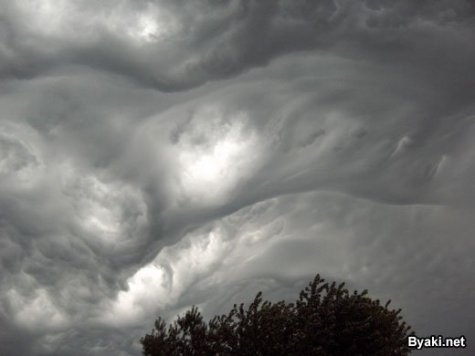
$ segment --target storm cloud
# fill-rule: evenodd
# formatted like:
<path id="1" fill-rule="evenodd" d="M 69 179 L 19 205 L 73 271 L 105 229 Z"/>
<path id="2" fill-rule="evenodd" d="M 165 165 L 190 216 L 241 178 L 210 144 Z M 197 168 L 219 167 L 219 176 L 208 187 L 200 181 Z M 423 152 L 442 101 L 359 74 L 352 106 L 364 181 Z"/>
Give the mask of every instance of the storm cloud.
<path id="1" fill-rule="evenodd" d="M 0 0 L 0 351 L 1 355 L 140 355 L 139 341 L 158 314 L 171 319 L 191 305 L 198 305 L 207 317 L 226 311 L 234 303 L 251 299 L 260 289 L 267 298 L 291 300 L 316 272 L 382 299 L 391 299 L 419 335 L 466 336 L 469 347 L 450 354 L 468 354 L 475 335 L 475 314 L 470 312 L 474 297 L 475 129 L 475 5 L 469 0 L 410 1 L 288 0 L 194 1 Z"/>

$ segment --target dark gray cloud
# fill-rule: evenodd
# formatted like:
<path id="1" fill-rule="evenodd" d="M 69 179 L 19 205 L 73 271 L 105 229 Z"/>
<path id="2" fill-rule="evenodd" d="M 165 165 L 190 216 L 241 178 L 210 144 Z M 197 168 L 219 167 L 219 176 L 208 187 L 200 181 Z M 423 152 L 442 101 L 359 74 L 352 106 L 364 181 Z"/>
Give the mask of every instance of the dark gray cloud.
<path id="1" fill-rule="evenodd" d="M 408 1 L 390 2 L 304 1 L 299 1 L 171 2 L 126 2 L 120 6 L 112 7 L 106 2 L 85 1 L 74 5 L 66 2 L 53 6 L 50 2 L 38 3 L 35 8 L 21 2 L 17 5 L 5 5 L 6 10 L 2 20 L 4 30 L 2 55 L 4 64 L 1 71 L 4 77 L 26 78 L 77 65 L 91 67 L 125 76 L 133 81 L 165 91 L 176 91 L 196 86 L 211 80 L 233 76 L 253 67 L 265 65 L 275 57 L 298 51 L 333 50 L 355 57 L 372 55 L 384 60 L 412 60 L 410 56 L 431 56 L 430 48 L 438 44 L 440 40 L 449 41 L 456 37 L 471 36 L 465 29 L 473 23 L 474 7 L 469 1 L 412 2 Z M 450 53 L 444 52 L 443 57 L 450 57 Z"/>
<path id="2" fill-rule="evenodd" d="M 466 335 L 469 340 L 475 338 L 474 321 L 467 307 L 473 298 L 472 260 L 475 164 L 473 159 L 475 110 L 472 97 L 475 91 L 474 6 L 470 1 L 184 1 L 34 1 L 0 2 L 0 353 L 7 355 L 140 355 L 139 337 L 151 327 L 156 312 L 170 318 L 195 303 L 209 317 L 263 289 L 270 298 L 294 298 L 299 289 L 317 272 L 394 302 L 420 334 Z"/>

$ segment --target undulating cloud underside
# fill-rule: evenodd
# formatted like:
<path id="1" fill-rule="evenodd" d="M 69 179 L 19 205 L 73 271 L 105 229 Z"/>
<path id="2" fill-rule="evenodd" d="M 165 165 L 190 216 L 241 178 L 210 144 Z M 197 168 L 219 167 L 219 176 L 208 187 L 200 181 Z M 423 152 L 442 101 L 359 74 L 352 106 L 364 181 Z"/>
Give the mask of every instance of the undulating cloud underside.
<path id="1" fill-rule="evenodd" d="M 171 319 L 191 305 L 198 305 L 206 317 L 227 311 L 233 303 L 249 300 L 261 289 L 267 298 L 291 300 L 316 272 L 384 300 L 391 299 L 419 335 L 465 336 L 475 343 L 474 284 L 475 219 L 475 4 L 469 0 L 399 1 L 345 0 L 258 0 L 224 1 L 0 0 L 0 355 L 140 355 L 139 337 L 151 328 L 157 313 Z M 467 348 L 453 353 L 470 354 Z"/>

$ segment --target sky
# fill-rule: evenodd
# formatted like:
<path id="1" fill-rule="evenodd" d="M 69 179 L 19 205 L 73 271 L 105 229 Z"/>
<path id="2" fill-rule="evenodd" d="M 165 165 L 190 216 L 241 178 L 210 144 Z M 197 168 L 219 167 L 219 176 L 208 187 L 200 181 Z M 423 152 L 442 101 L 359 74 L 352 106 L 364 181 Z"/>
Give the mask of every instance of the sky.
<path id="1" fill-rule="evenodd" d="M 392 301 L 418 335 L 466 336 L 469 349 L 447 351 L 447 355 L 468 355 L 475 340 L 475 257 L 475 100 L 475 4 L 470 0 L 317 0 L 74 0 L 0 0 L 0 354 L 24 356 L 141 355 L 140 337 L 151 330 L 158 314 L 169 320 L 196 304 L 206 318 L 228 311 L 233 304 L 252 300 L 259 290 L 269 299 L 295 301 L 300 290 L 318 273 L 329 280 L 344 282 L 352 290 L 368 289 L 371 297 Z"/>

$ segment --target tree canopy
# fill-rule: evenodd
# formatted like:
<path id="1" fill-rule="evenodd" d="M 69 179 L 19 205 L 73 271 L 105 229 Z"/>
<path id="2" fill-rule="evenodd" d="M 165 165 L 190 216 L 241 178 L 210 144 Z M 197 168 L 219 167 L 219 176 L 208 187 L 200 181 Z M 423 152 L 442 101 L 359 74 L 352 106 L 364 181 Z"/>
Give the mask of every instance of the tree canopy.
<path id="1" fill-rule="evenodd" d="M 412 330 L 402 319 L 401 310 L 389 310 L 390 301 L 382 305 L 379 300 L 373 300 L 367 296 L 367 291 L 350 293 L 343 284 L 328 283 L 318 275 L 301 292 L 295 303 L 263 301 L 260 291 L 249 306 L 235 304 L 228 314 L 219 315 L 206 322 L 197 308 L 193 307 L 169 325 L 160 317 L 155 321 L 155 328 L 140 340 L 144 356 L 213 355 L 225 356 L 240 355 L 272 355 L 363 356 L 402 356 L 411 353 L 406 341 Z"/>

